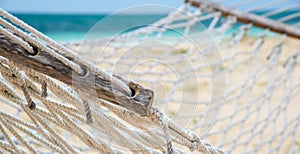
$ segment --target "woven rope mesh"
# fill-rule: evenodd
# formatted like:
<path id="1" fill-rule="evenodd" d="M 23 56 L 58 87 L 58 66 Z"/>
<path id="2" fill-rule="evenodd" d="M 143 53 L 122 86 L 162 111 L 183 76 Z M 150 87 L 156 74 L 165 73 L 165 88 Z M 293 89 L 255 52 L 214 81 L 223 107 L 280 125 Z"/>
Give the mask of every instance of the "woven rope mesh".
<path id="1" fill-rule="evenodd" d="M 300 149 L 300 112 L 298 103 L 300 86 L 298 55 L 300 49 L 299 40 L 289 37 L 285 34 L 274 33 L 267 29 L 260 29 L 260 35 L 251 35 L 251 31 L 259 29 L 251 23 L 247 24 L 240 23 L 234 16 L 222 17 L 220 13 L 215 11 L 208 7 L 196 8 L 190 5 L 186 4 L 159 21 L 136 30 L 120 34 L 112 39 L 91 40 L 87 39 L 82 42 L 68 42 L 64 45 L 110 74 L 116 74 L 127 80 L 133 81 L 151 89 L 155 92 L 154 105 L 169 118 L 159 119 L 155 112 L 147 117 L 141 117 L 123 108 L 84 93 L 51 77 L 39 73 L 2 57 L 0 66 L 1 72 L 0 148 L 2 152 L 62 153 L 101 152 L 105 153 L 132 152 L 158 153 L 167 151 L 168 137 L 172 141 L 174 153 L 187 153 L 193 150 L 205 153 L 213 152 L 244 153 L 298 153 Z M 260 15 L 270 19 L 295 6 L 288 6 Z M 297 12 L 292 15 L 279 18 L 280 22 L 290 24 L 288 20 L 300 17 Z M 31 110 L 28 106 L 27 92 L 38 108 Z M 86 115 L 86 103 L 91 109 L 92 122 L 88 122 Z M 264 8 L 281 3 L 277 1 L 264 3 Z M 236 5 L 235 9 L 241 9 L 242 2 Z M 0 39 L 7 39 L 2 30 Z M 87 36 L 98 29 L 96 25 Z M 10 29 L 1 22 L 2 29 Z M 196 133 L 202 141 L 196 143 L 197 138 Z M 290 26 L 299 27 L 299 23 Z M 167 123 L 167 131 L 163 124 Z M 51 47 L 47 42 L 41 42 Z M 249 9 L 250 13 L 256 9 Z M 16 41 L 16 46 L 21 45 Z M 173 35 L 177 37 L 168 37 Z"/>

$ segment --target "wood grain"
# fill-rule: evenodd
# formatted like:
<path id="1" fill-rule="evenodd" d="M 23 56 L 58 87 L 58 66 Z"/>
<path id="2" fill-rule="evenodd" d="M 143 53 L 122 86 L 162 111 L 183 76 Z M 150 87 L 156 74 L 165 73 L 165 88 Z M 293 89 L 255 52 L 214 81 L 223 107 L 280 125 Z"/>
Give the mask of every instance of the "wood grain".
<path id="1" fill-rule="evenodd" d="M 225 6 L 220 5 L 216 3 L 205 1 L 185 0 L 186 3 L 190 3 L 192 5 L 196 7 L 206 7 L 213 10 L 214 11 L 219 11 L 223 17 L 231 16 L 235 16 L 239 22 L 246 23 L 252 23 L 254 26 L 262 28 L 269 28 L 271 32 L 272 31 L 278 33 L 287 34 L 288 36 L 300 39 L 300 29 L 271 19 L 260 16 L 254 14 L 243 12 L 238 11 Z"/>
<path id="2" fill-rule="evenodd" d="M 53 57 L 46 52 L 41 51 L 37 48 L 33 46 L 34 49 L 37 53 L 37 55 L 31 55 L 23 48 L 19 45 L 14 43 L 4 36 L 0 34 L 0 55 L 14 62 L 25 66 L 36 71 L 56 79 L 68 85 L 81 90 L 88 93 L 92 94 L 96 93 L 97 97 L 110 102 L 121 106 L 127 109 L 144 116 L 149 114 L 153 101 L 154 93 L 151 89 L 147 89 L 136 83 L 126 81 L 119 76 L 113 75 L 129 86 L 134 96 L 129 96 L 123 91 L 113 85 L 110 80 L 103 78 L 100 74 L 96 74 L 90 70 L 82 64 L 76 61 L 76 63 L 86 70 L 87 74 L 83 75 L 78 74 L 58 60 Z M 70 60 L 75 61 L 71 57 L 65 57 Z"/>

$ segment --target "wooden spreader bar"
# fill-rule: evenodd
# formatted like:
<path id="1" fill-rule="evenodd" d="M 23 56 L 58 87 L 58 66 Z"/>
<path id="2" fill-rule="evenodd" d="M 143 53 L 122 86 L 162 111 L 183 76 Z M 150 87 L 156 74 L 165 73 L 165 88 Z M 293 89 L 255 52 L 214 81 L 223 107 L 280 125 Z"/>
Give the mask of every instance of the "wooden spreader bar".
<path id="1" fill-rule="evenodd" d="M 253 14 L 249 13 L 243 12 L 238 11 L 229 7 L 224 6 L 220 5 L 217 3 L 200 0 L 185 0 L 185 2 L 191 4 L 192 6 L 199 7 L 206 7 L 213 10 L 213 11 L 217 11 L 221 13 L 221 15 L 225 17 L 230 16 L 235 16 L 239 22 L 246 23 L 252 23 L 254 26 L 262 28 L 268 28 L 269 30 L 274 32 L 288 35 L 288 36 L 300 39 L 300 29 L 296 27 L 286 24 L 267 18 Z"/>
<path id="2" fill-rule="evenodd" d="M 47 75 L 75 88 L 91 94 L 97 97 L 115 104 L 119 105 L 140 115 L 144 116 L 149 114 L 151 109 L 154 95 L 154 93 L 152 90 L 144 88 L 140 85 L 136 83 L 126 81 L 120 77 L 115 75 L 114 76 L 123 82 L 129 87 L 132 92 L 131 96 L 121 90 L 117 87 L 112 84 L 110 80 L 104 78 L 90 70 L 82 64 L 78 62 L 70 57 L 65 57 L 68 59 L 75 62 L 83 68 L 85 68 L 85 72 L 89 72 L 87 74 L 83 75 L 78 74 L 69 67 L 63 63 L 46 52 L 41 51 L 41 50 L 34 46 L 32 46 L 36 51 L 36 55 L 29 54 L 24 48 L 17 44 L 12 41 L 4 35 L 0 34 L 0 56 L 5 57 L 11 61 L 29 68 L 41 73 Z"/>

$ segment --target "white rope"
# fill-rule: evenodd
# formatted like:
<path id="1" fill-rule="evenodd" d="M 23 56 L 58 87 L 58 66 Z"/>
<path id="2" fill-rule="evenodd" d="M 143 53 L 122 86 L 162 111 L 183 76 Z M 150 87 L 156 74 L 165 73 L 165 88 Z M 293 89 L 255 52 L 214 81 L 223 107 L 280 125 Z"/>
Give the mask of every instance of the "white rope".
<path id="1" fill-rule="evenodd" d="M 0 9 L 0 15 L 8 19 L 15 24 L 18 25 L 26 30 L 30 31 L 33 35 L 37 35 L 34 37 L 40 38 L 50 45 L 50 46 L 55 48 L 59 53 L 59 51 L 63 51 L 65 55 L 69 56 L 75 59 L 75 62 L 77 61 L 86 65 L 93 71 L 98 74 L 102 76 L 106 79 L 111 79 L 113 85 L 121 89 L 127 93 L 129 95 L 131 95 L 131 92 L 128 86 L 123 83 L 123 82 L 103 71 L 79 57 L 74 54 L 73 52 L 68 49 L 57 43 L 56 43 L 46 36 L 37 31 L 25 23 L 21 21 L 15 17 L 9 14 L 5 11 L 2 9 Z M 52 56 L 64 63 L 66 65 L 70 67 L 75 71 L 80 74 L 83 74 L 83 70 L 80 66 L 73 62 L 69 60 L 52 49 L 47 47 L 41 42 L 37 40 L 35 40 L 31 37 L 26 34 L 9 23 L 3 20 L 0 20 L 0 23 L 18 33 L 19 36 L 20 34 L 22 38 L 37 46 L 37 48 L 39 48 L 43 50 L 41 51 L 47 52 Z"/>
<path id="2" fill-rule="evenodd" d="M 281 22 L 285 22 L 289 20 L 291 20 L 295 18 L 300 17 L 300 13 L 298 11 L 297 13 L 291 14 L 282 18 L 279 18 L 278 21 Z"/>
<path id="3" fill-rule="evenodd" d="M 263 16 L 267 17 L 282 13 L 283 12 L 290 10 L 296 9 L 300 7 L 300 5 L 290 5 L 292 6 L 287 6 L 282 8 L 276 9 L 275 10 L 264 13 Z"/>
<path id="4" fill-rule="evenodd" d="M 30 152 L 35 153 L 42 153 L 38 147 L 43 147 L 46 151 L 61 153 L 73 153 L 88 152 L 96 150 L 102 153 L 124 153 L 128 150 L 134 153 L 181 153 L 189 150 L 205 153 L 240 153 L 239 149 L 245 150 L 242 152 L 264 152 L 264 147 L 269 152 L 284 152 L 286 142 L 293 151 L 299 149 L 295 136 L 298 132 L 299 124 L 299 116 L 295 115 L 286 116 L 295 105 L 294 99 L 300 93 L 300 84 L 296 65 L 298 61 L 297 50 L 291 56 L 285 57 L 287 36 L 283 34 L 277 43 L 269 37 L 270 32 L 267 28 L 259 37 L 246 37 L 248 32 L 253 27 L 252 23 L 240 26 L 233 37 L 228 37 L 225 33 L 237 22 L 235 17 L 228 17 L 220 26 L 217 21 L 222 20 L 219 12 L 213 12 L 207 15 L 201 13 L 208 11 L 203 8 L 196 12 L 189 12 L 187 5 L 172 13 L 166 18 L 157 22 L 152 26 L 118 37 L 109 46 L 112 51 L 105 56 L 105 60 L 99 61 L 99 67 L 107 63 L 110 67 L 115 65 L 115 57 L 122 54 L 124 50 L 134 46 L 131 41 L 141 42 L 145 41 L 139 35 L 150 35 L 156 32 L 160 32 L 157 39 L 163 38 L 167 28 L 185 28 L 184 36 L 193 33 L 191 27 L 201 21 L 212 20 L 209 24 L 209 30 L 220 37 L 218 42 L 223 58 L 210 63 L 212 73 L 207 71 L 207 64 L 202 63 L 198 48 L 188 46 L 188 50 L 177 53 L 173 51 L 165 51 L 160 60 L 168 60 L 178 56 L 184 56 L 190 60 L 191 68 L 185 68 L 180 79 L 170 77 L 173 73 L 166 68 L 162 68 L 163 71 L 154 69 L 160 64 L 145 65 L 143 71 L 132 72 L 137 82 L 153 85 L 160 83 L 169 84 L 165 99 L 168 105 L 163 114 L 158 108 L 152 108 L 150 116 L 142 117 L 114 104 L 97 98 L 89 94 L 84 93 L 28 68 L 0 57 L 0 95 L 7 101 L 3 104 L 12 110 L 1 110 L 0 129 L 0 150 L 5 152 L 18 153 Z M 1 10 L 2 16 L 33 34 L 34 38 L 25 32 L 20 32 L 8 22 L 2 20 L 0 33 L 11 41 L 24 47 L 30 49 L 32 45 L 41 44 L 50 49 L 61 57 L 67 56 L 77 59 L 76 55 L 68 49 L 46 37 L 22 22 Z M 191 79 L 192 72 L 199 74 L 196 80 L 201 82 L 214 77 L 223 72 L 228 73 L 228 91 L 223 95 L 212 100 L 203 99 L 195 101 L 193 91 L 186 90 L 192 95 L 183 99 L 177 97 L 180 83 Z M 211 123 L 201 123 L 208 113 L 201 109 L 222 99 L 225 98 L 224 108 L 213 128 L 205 134 L 198 129 L 211 125 Z M 175 113 L 171 115 L 167 112 L 179 102 L 188 110 L 187 104 L 197 104 L 197 113 L 192 113 L 188 111 L 183 114 Z M 197 44 L 206 58 L 214 57 L 214 49 L 209 45 L 208 38 L 202 38 L 207 42 Z M 79 62 L 85 65 L 88 70 L 92 70 L 110 80 L 111 75 L 80 59 Z M 127 86 L 122 81 L 112 78 L 112 82 L 122 90 L 131 93 Z M 191 126 L 183 127 L 175 123 L 172 118 L 179 121 L 188 118 L 192 119 Z M 145 47 L 146 55 L 140 50 L 140 56 L 150 55 L 152 50 L 156 50 L 153 45 Z M 187 42 L 180 38 L 170 44 L 175 48 Z M 182 63 L 183 58 L 179 58 L 170 62 L 171 66 Z M 89 46 L 91 51 L 96 47 L 95 43 L 81 43 L 82 46 Z M 121 65 L 129 67 L 136 64 L 125 60 Z M 199 91 L 209 86 L 193 81 L 193 85 L 203 85 Z M 28 105 L 30 101 L 37 106 L 31 110 Z M 121 76 L 126 76 L 128 72 L 119 70 Z M 217 107 L 213 107 L 209 111 L 214 113 Z M 282 69 L 282 58 L 286 64 Z M 266 47 L 269 42 L 274 48 Z M 152 75 L 149 80 L 145 75 Z M 185 20 L 176 24 L 179 19 Z M 224 62 L 224 68 L 219 67 Z M 191 127 L 195 132 L 190 131 Z M 2 135 L 6 140 L 1 139 Z M 194 20 L 189 19 L 194 16 Z M 282 119 L 284 123 L 279 123 Z M 278 137 L 278 141 L 273 139 Z"/>
<path id="5" fill-rule="evenodd" d="M 29 52 L 31 53 L 35 53 L 34 52 L 32 48 L 28 43 L 23 41 L 18 37 L 17 37 L 10 32 L 5 29 L 2 27 L 0 27 L 0 32 L 8 37 L 8 38 L 17 43 Z"/>

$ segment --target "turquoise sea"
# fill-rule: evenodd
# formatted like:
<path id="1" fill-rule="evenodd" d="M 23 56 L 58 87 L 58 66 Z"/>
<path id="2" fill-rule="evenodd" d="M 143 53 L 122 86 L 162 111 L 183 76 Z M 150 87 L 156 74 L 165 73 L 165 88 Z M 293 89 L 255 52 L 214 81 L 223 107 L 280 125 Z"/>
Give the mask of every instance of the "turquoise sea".
<path id="1" fill-rule="evenodd" d="M 83 39 L 89 30 L 93 28 L 93 32 L 98 31 L 95 34 L 91 33 L 88 35 L 95 35 L 94 37 L 100 38 L 103 37 L 109 37 L 117 34 L 126 30 L 128 30 L 128 26 L 132 30 L 145 25 L 150 24 L 160 19 L 167 15 L 118 15 L 110 16 L 107 14 L 93 14 L 91 15 L 87 14 L 81 15 L 83 14 L 13 14 L 17 17 L 48 36 L 55 40 L 61 41 L 74 40 L 78 40 Z"/>
<path id="2" fill-rule="evenodd" d="M 14 13 L 15 16 L 24 21 L 38 30 L 47 35 L 53 39 L 59 41 L 80 40 L 84 38 L 88 31 L 92 28 L 94 32 L 89 33 L 89 37 L 93 37 L 97 38 L 108 37 L 127 31 L 133 30 L 147 25 L 152 23 L 168 15 L 165 14 L 159 15 L 155 14 L 149 15 L 120 15 L 98 14 L 26 14 Z M 283 16 L 290 14 L 295 13 L 295 11 L 289 11 L 270 17 L 273 19 L 277 19 Z M 251 30 L 251 35 L 255 35 L 263 31 L 258 28 Z M 300 17 L 287 21 L 288 24 L 292 24 L 300 21 Z M 195 25 L 201 27 L 200 29 L 208 25 L 209 21 L 205 21 L 200 25 Z M 231 29 L 231 32 L 238 27 L 238 24 Z M 257 14 L 262 14 L 266 12 L 257 12 Z M 220 20 L 219 24 L 223 20 Z"/>

